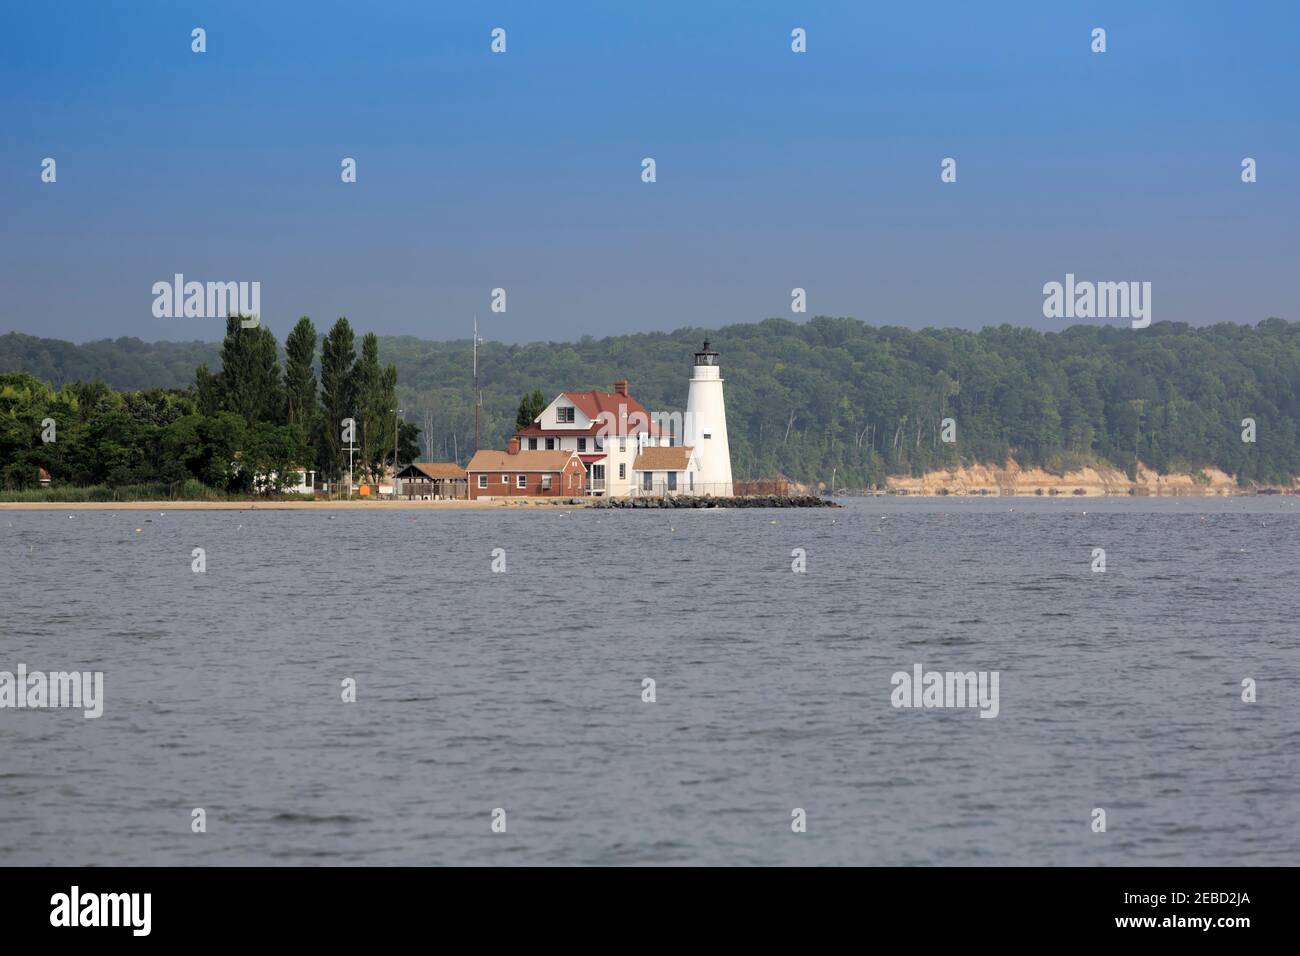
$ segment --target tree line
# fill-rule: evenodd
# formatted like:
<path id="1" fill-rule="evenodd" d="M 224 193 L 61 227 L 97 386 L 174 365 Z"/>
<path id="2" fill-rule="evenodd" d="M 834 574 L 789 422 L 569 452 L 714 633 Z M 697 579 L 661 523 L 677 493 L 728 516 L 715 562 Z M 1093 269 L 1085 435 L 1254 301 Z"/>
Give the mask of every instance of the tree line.
<path id="1" fill-rule="evenodd" d="M 880 328 L 854 319 L 819 317 L 802 324 L 776 318 L 752 324 L 516 345 L 488 341 L 479 347 L 482 448 L 503 448 L 523 414 L 567 390 L 610 389 L 614 380 L 629 379 L 631 394 L 652 411 L 683 411 L 693 354 L 706 336 L 721 353 L 734 475 L 738 478 L 784 477 L 854 488 L 883 485 L 889 477 L 974 463 L 1003 464 L 1009 459 L 1059 472 L 1088 463 L 1109 463 L 1133 473 L 1136 461 L 1167 474 L 1215 466 L 1248 482 L 1289 484 L 1300 472 L 1300 323 L 1271 318 L 1254 325 L 1159 322 L 1141 330 L 1094 324 L 1048 333 L 1006 325 L 981 330 Z M 340 461 L 337 425 L 326 435 L 320 425 L 354 408 L 360 430 L 365 402 L 352 399 L 348 381 L 383 399 L 369 402 L 367 463 L 391 448 L 391 432 L 380 438 L 396 401 L 405 417 L 399 460 L 467 460 L 474 448 L 474 397 L 470 372 L 472 342 L 367 336 L 362 349 L 363 374 L 344 373 L 352 343 L 335 326 L 320 349 L 318 399 L 311 378 L 310 334 L 295 329 L 286 343 L 283 376 L 273 376 L 274 340 L 249 338 L 228 358 L 229 332 L 220 349 L 221 368 L 241 368 L 230 385 L 216 385 L 203 370 L 191 387 L 166 390 L 170 403 L 195 402 L 197 415 L 225 409 L 255 431 L 258 421 L 301 430 L 322 473 L 336 476 Z M 0 370 L 33 356 L 48 367 L 67 351 L 30 337 L 0 336 Z M 175 360 L 164 346 L 129 341 L 133 356 L 144 350 L 159 357 L 159 375 L 174 376 Z M 157 403 L 157 390 L 148 388 L 119 397 L 121 403 Z M 400 371 L 395 399 L 389 395 L 381 361 Z M 27 419 L 17 431 L 30 452 L 36 425 Z M 1255 421 L 1255 442 L 1242 441 L 1245 419 Z M 943 419 L 953 419 L 956 441 L 944 442 Z M 12 463 L 12 440 L 0 446 L 0 464 Z M 148 452 L 140 460 L 170 467 L 170 460 Z M 94 343 L 100 363 L 110 356 L 109 343 Z M 197 343 L 174 343 L 181 354 L 193 354 Z M 277 380 L 284 395 L 272 402 L 268 391 Z M 0 396 L 7 431 L 13 414 Z M 294 403 L 313 419 L 300 422 Z"/>
<path id="2" fill-rule="evenodd" d="M 193 385 L 117 392 L 100 380 L 68 382 L 57 388 L 25 372 L 0 373 L 0 483 L 12 491 L 36 486 L 42 469 L 60 484 L 122 486 L 195 481 L 224 493 L 281 492 L 309 469 L 335 483 L 345 472 L 344 419 L 353 420 L 355 473 L 375 481 L 395 455 L 408 462 L 418 455 L 417 427 L 397 421 L 395 366 L 380 364 L 378 336 L 365 334 L 358 356 L 354 333 L 346 317 L 338 319 L 321 342 L 318 362 L 316 329 L 309 318 L 301 317 L 285 341 L 283 368 L 275 335 L 261 325 L 245 328 L 238 317 L 230 317 L 217 356 L 221 366 L 214 373 L 205 362 L 191 370 Z"/>
<path id="3" fill-rule="evenodd" d="M 785 478 L 855 488 L 883 486 L 891 475 L 912 475 L 970 464 L 1040 466 L 1057 473 L 1090 464 L 1112 464 L 1134 477 L 1136 461 L 1165 474 L 1216 467 L 1246 482 L 1289 484 L 1300 472 L 1300 323 L 1269 319 L 1252 326 L 1226 323 L 1205 327 L 1162 321 L 1143 329 L 1085 324 L 1050 334 L 1007 324 L 982 330 L 879 328 L 854 319 L 819 317 L 802 324 L 776 318 L 754 324 L 519 345 L 489 342 L 479 347 L 482 445 L 500 448 L 536 404 L 535 390 L 548 402 L 563 390 L 610 389 L 617 379 L 629 379 L 631 394 L 652 411 L 684 411 L 693 355 L 706 337 L 720 353 L 734 475 L 738 478 Z M 472 443 L 474 412 L 468 373 L 471 343 L 382 338 L 380 349 L 402 369 L 401 401 L 408 413 L 421 416 L 428 457 L 448 457 Z M 1256 422 L 1254 442 L 1242 441 L 1245 419 Z M 944 442 L 944 419 L 952 419 L 954 442 Z"/>

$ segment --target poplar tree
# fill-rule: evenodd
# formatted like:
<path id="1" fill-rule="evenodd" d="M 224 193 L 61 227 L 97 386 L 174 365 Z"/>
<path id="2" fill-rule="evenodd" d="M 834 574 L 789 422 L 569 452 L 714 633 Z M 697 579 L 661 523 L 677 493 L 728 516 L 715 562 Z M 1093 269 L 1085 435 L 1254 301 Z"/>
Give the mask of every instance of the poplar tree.
<path id="1" fill-rule="evenodd" d="M 310 436 L 317 407 L 317 382 L 313 367 L 316 344 L 316 330 L 308 316 L 302 316 L 286 339 L 285 379 L 286 423 L 296 427 L 305 439 Z"/>
<path id="2" fill-rule="evenodd" d="M 249 426 L 261 421 L 279 423 L 281 416 L 281 386 L 277 344 L 273 334 L 263 326 L 242 329 L 240 316 L 229 316 L 227 320 L 227 332 L 221 348 L 221 369 L 218 389 L 222 409 L 241 415 Z"/>
<path id="3" fill-rule="evenodd" d="M 354 334 L 346 317 L 339 317 L 322 343 L 321 368 L 321 413 L 318 423 L 318 468 L 331 481 L 337 481 L 343 475 L 345 455 L 341 434 L 343 419 L 355 417 L 355 390 L 354 367 L 356 359 Z"/>

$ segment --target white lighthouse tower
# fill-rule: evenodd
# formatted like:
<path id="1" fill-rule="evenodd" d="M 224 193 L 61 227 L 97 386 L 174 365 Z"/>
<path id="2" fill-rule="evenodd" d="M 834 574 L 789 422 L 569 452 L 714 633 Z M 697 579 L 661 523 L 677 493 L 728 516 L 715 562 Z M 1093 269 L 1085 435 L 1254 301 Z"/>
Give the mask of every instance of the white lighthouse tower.
<path id="1" fill-rule="evenodd" d="M 720 375 L 719 352 L 710 349 L 707 339 L 701 351 L 695 353 L 693 373 L 689 385 L 684 432 L 684 444 L 693 447 L 700 471 L 696 481 L 698 490 L 711 495 L 729 495 L 733 494 L 732 475 L 723 392 L 723 380 Z"/>

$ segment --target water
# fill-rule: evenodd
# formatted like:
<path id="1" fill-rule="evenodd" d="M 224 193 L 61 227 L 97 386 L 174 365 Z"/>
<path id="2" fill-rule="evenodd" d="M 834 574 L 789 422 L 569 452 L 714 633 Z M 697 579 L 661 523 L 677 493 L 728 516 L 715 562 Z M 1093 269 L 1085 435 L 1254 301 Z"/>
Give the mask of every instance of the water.
<path id="1" fill-rule="evenodd" d="M 1300 499 L 862 499 L 841 510 L 589 511 L 559 508 L 489 511 L 0 511 L 0 669 L 103 669 L 106 712 L 96 721 L 70 710 L 0 710 L 0 864 L 1295 864 L 1300 853 L 1300 721 L 1296 718 L 1300 608 L 1295 581 Z M 906 710 L 890 707 L 890 675 L 920 662 L 928 669 L 1000 671 L 1000 716 L 981 720 L 976 710 Z M 807 574 L 791 573 L 792 548 L 807 549 Z M 1090 832 L 1093 807 L 1107 810 L 1107 833 Z M 207 833 L 190 833 L 194 807 L 207 811 Z M 207 573 L 191 572 L 192 548 L 206 549 Z M 341 702 L 341 680 L 357 680 L 357 703 Z M 1241 702 L 1244 677 L 1258 681 L 1258 702 Z M 807 811 L 807 833 L 790 832 L 794 807 Z M 1092 573 L 1092 548 L 1106 548 L 1107 572 Z M 491 833 L 491 812 L 506 810 L 507 833 Z M 655 679 L 657 702 L 642 703 L 642 678 Z M 489 570 L 496 547 L 506 549 L 506 573 Z"/>

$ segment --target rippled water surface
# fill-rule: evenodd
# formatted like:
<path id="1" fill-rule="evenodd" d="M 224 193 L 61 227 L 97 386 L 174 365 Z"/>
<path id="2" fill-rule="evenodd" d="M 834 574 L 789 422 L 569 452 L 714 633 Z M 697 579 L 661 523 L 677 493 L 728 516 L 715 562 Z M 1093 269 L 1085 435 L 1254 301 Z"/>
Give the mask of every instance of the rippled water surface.
<path id="1" fill-rule="evenodd" d="M 559 509 L 468 511 L 0 511 L 0 670 L 104 670 L 106 703 L 100 720 L 69 710 L 0 710 L 0 864 L 788 864 L 1294 864 L 1300 861 L 1300 592 L 1296 580 L 1300 498 L 1160 500 L 864 499 L 839 510 L 590 511 Z M 1000 713 L 892 708 L 890 676 L 918 662 L 928 669 L 1000 671 Z M 207 810 L 207 834 L 190 833 L 192 808 Z M 1090 832 L 1092 808 L 1107 809 L 1107 833 Z M 806 549 L 807 574 L 791 573 L 793 548 Z M 1258 702 L 1242 703 L 1241 680 L 1257 680 Z M 206 549 L 207 573 L 191 572 L 192 548 Z M 807 811 L 807 833 L 790 832 L 794 807 Z M 357 703 L 341 702 L 341 680 L 356 679 Z M 1093 547 L 1106 549 L 1107 572 L 1091 572 Z M 507 572 L 491 573 L 492 549 L 505 548 Z M 490 832 L 495 807 L 506 809 L 507 833 Z M 642 702 L 642 679 L 656 681 L 656 703 Z"/>

